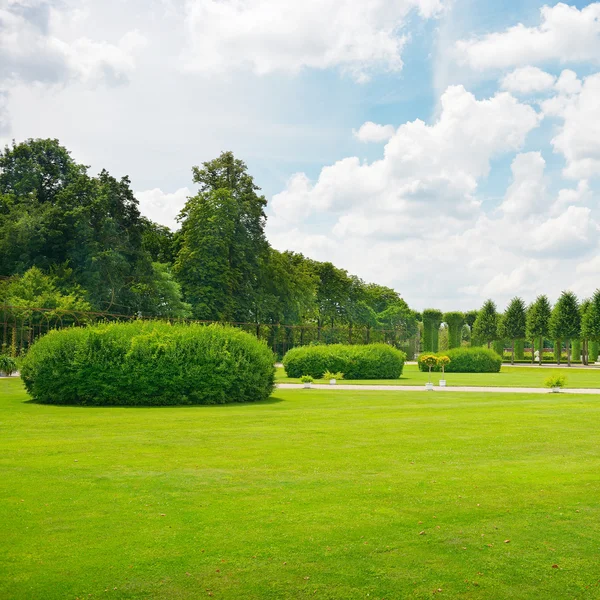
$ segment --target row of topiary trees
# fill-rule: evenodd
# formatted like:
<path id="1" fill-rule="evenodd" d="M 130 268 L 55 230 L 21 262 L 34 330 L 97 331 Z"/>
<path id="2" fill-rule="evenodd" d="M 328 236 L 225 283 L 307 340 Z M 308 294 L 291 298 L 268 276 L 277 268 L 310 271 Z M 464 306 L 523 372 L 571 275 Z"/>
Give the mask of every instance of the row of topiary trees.
<path id="1" fill-rule="evenodd" d="M 539 363 L 543 361 L 544 339 L 554 340 L 554 358 L 560 365 L 563 342 L 565 346 L 567 363 L 571 365 L 572 360 L 581 360 L 585 364 L 597 361 L 600 338 L 600 289 L 591 298 L 580 302 L 572 291 L 564 291 L 553 308 L 546 295 L 541 295 L 529 306 L 519 297 L 513 298 L 504 313 L 498 313 L 495 302 L 487 300 L 479 311 L 443 313 L 434 309 L 423 310 L 423 351 L 434 352 L 438 350 L 440 326 L 446 324 L 449 349 L 461 346 L 465 327 L 470 332 L 472 345 L 485 345 L 489 348 L 494 347 L 502 356 L 504 340 L 509 340 L 511 349 L 511 363 L 515 363 L 515 355 L 522 359 L 525 339 L 531 342 L 531 361 L 534 362 L 534 349 L 539 349 Z"/>

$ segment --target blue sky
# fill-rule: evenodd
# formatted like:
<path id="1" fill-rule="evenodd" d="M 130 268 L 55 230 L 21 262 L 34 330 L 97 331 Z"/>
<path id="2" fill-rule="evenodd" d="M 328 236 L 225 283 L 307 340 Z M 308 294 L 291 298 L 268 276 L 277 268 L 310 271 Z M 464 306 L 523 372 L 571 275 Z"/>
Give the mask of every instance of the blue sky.
<path id="1" fill-rule="evenodd" d="M 515 294 L 531 300 L 540 292 L 554 298 L 566 287 L 585 297 L 600 285 L 598 175 L 600 165 L 600 3 L 472 0 L 308 0 L 302 3 L 283 0 L 0 0 L 0 141 L 33 137 L 56 137 L 95 172 L 105 167 L 117 176 L 129 174 L 144 214 L 171 226 L 187 195 L 192 194 L 191 167 L 230 149 L 244 160 L 269 200 L 267 235 L 274 246 L 330 261 L 366 279 L 395 287 L 415 308 L 470 309 L 492 296 L 501 308 Z"/>

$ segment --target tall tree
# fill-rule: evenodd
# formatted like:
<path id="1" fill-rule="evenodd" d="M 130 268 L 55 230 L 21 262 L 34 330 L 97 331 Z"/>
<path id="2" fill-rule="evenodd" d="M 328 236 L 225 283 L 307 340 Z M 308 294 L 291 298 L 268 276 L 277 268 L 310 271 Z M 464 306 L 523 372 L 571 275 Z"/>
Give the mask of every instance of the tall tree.
<path id="1" fill-rule="evenodd" d="M 179 242 L 179 250 L 175 261 L 174 272 L 181 284 L 186 300 L 191 304 L 195 316 L 202 319 L 247 321 L 251 319 L 260 280 L 260 268 L 268 249 L 264 233 L 266 199 L 257 194 L 258 188 L 243 162 L 235 158 L 231 152 L 223 152 L 219 158 L 192 169 L 194 182 L 200 185 L 199 193 L 188 200 L 179 218 L 182 224 Z"/>
<path id="2" fill-rule="evenodd" d="M 422 311 L 423 333 L 423 350 L 426 352 L 437 352 L 439 343 L 439 330 L 442 320 L 442 312 L 436 309 L 426 309 Z"/>
<path id="3" fill-rule="evenodd" d="M 511 364 L 514 364 L 515 356 L 515 347 L 517 340 L 521 340 L 525 338 L 526 334 L 526 309 L 523 300 L 518 297 L 514 297 L 511 301 L 502 319 L 502 336 L 511 340 Z"/>
<path id="4" fill-rule="evenodd" d="M 600 341 L 600 289 L 597 289 L 592 297 L 582 318 L 582 336 L 587 340 L 586 347 L 586 357 L 588 361 L 596 361 L 598 344 Z"/>
<path id="5" fill-rule="evenodd" d="M 477 339 L 487 343 L 487 347 L 490 348 L 492 342 L 499 339 L 499 316 L 498 316 L 495 303 L 490 299 L 485 302 L 482 308 L 479 312 L 473 326 L 473 334 Z"/>
<path id="6" fill-rule="evenodd" d="M 465 315 L 460 312 L 448 312 L 443 315 L 443 321 L 448 325 L 448 346 L 450 349 L 460 347 L 461 343 L 461 335 L 462 327 L 465 321 Z"/>
<path id="7" fill-rule="evenodd" d="M 574 293 L 567 291 L 563 291 L 552 312 L 550 324 L 550 328 L 554 338 L 558 341 L 562 339 L 566 341 L 567 356 L 568 365 L 571 366 L 571 340 L 580 336 L 581 324 L 581 316 L 579 311 L 578 300 Z"/>
<path id="8" fill-rule="evenodd" d="M 536 298 L 534 303 L 530 306 L 527 312 L 526 323 L 526 334 L 528 338 L 532 340 L 532 364 L 534 360 L 535 339 L 539 340 L 539 365 L 542 366 L 543 355 L 544 337 L 548 336 L 550 332 L 550 321 L 552 309 L 550 303 L 545 295 L 541 295 Z"/>

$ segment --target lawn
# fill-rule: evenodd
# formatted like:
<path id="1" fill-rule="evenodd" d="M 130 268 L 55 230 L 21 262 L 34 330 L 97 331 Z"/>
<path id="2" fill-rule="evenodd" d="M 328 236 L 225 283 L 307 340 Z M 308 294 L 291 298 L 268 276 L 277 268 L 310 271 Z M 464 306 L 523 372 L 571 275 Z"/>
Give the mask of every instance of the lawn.
<path id="1" fill-rule="evenodd" d="M 600 528 L 600 455 L 598 445 L 599 400 L 591 396 L 557 395 L 380 393 L 365 391 L 278 390 L 272 399 L 259 404 L 176 408 L 90 408 L 43 406 L 28 402 L 18 380 L 0 380 L 0 598 L 10 600 L 97 598 L 140 599 L 287 599 L 522 598 L 599 598 Z"/>
<path id="2" fill-rule="evenodd" d="M 544 387 L 545 380 L 552 375 L 563 375 L 567 378 L 566 388 L 600 388 L 600 369 L 590 368 L 558 368 L 554 369 L 543 367 L 520 367 L 502 366 L 500 373 L 446 373 L 445 378 L 448 386 L 473 386 L 510 387 Z M 423 386 L 428 380 L 429 374 L 425 372 L 420 372 L 417 365 L 405 365 L 402 377 L 396 380 L 354 380 L 342 381 L 346 384 L 361 385 L 392 385 Z M 276 378 L 278 383 L 300 383 L 299 379 L 288 378 L 283 367 L 277 367 Z M 432 382 L 437 385 L 442 373 L 431 373 Z M 315 383 L 328 383 L 328 381 L 320 380 Z"/>

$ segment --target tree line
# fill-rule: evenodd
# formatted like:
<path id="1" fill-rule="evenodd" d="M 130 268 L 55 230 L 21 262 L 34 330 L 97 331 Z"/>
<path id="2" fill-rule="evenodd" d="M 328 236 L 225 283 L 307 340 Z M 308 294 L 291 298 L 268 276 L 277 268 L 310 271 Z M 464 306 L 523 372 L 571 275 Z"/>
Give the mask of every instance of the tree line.
<path id="1" fill-rule="evenodd" d="M 11 318 L 33 318 L 35 308 L 78 311 L 255 324 L 257 334 L 282 335 L 304 338 L 298 341 L 340 341 L 357 343 L 383 340 L 398 344 L 416 335 L 419 317 L 394 289 L 364 281 L 329 262 L 318 262 L 295 252 L 279 252 L 270 246 L 264 234 L 266 201 L 244 163 L 229 152 L 192 169 L 193 182 L 198 186 L 197 193 L 189 197 L 178 219 L 182 227 L 175 232 L 142 216 L 128 177 L 115 178 L 105 169 L 94 177 L 55 139 L 32 139 L 5 147 L 0 157 L 0 303 L 14 308 Z M 277 333 L 279 323 L 298 327 Z"/>
<path id="2" fill-rule="evenodd" d="M 597 361 L 600 338 L 600 289 L 590 298 L 580 302 L 573 292 L 564 290 L 553 308 L 546 295 L 541 295 L 528 307 L 520 297 L 513 298 L 504 313 L 499 313 L 493 300 L 487 300 L 479 311 L 443 313 L 439 310 L 429 309 L 423 311 L 423 346 L 425 351 L 436 351 L 440 349 L 440 332 L 445 332 L 448 347 L 453 348 L 467 343 L 492 347 L 502 356 L 506 345 L 510 347 L 511 362 L 524 358 L 524 342 L 530 342 L 530 357 L 532 364 L 535 359 L 535 350 L 539 352 L 539 364 L 543 362 L 545 342 L 549 341 L 553 343 L 552 356 L 559 365 L 565 349 L 565 360 L 570 366 L 573 359 L 586 364 Z"/>

